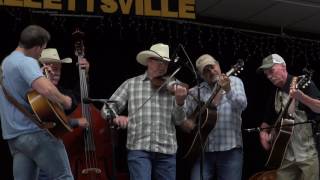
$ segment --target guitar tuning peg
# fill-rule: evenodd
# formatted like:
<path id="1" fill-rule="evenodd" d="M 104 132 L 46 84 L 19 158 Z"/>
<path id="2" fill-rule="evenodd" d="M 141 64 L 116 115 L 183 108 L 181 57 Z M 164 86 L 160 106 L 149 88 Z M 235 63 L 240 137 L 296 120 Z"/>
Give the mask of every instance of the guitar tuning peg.
<path id="1" fill-rule="evenodd" d="M 243 67 L 239 70 L 243 70 L 244 68 Z"/>
<path id="2" fill-rule="evenodd" d="M 237 71 L 238 75 L 241 71 L 239 70 Z"/>
<path id="3" fill-rule="evenodd" d="M 236 77 L 238 73 L 236 72 L 234 74 Z"/>

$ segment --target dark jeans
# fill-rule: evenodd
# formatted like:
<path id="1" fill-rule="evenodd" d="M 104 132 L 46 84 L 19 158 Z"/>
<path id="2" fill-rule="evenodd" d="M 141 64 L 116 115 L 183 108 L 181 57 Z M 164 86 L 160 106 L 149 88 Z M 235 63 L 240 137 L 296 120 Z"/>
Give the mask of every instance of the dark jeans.
<path id="1" fill-rule="evenodd" d="M 206 152 L 204 156 L 203 163 L 203 179 L 206 180 L 211 180 L 215 177 L 219 180 L 241 180 L 242 176 L 243 155 L 242 148 L 236 148 L 226 151 L 210 152 Z M 200 158 L 199 158 L 193 167 L 191 174 L 191 180 L 200 180 Z"/>
<path id="2" fill-rule="evenodd" d="M 150 152 L 138 150 L 128 150 L 128 166 L 130 174 L 130 180 L 149 180 L 153 179 L 162 180 L 175 180 L 176 176 L 176 155 L 171 155 L 153 152 Z"/>

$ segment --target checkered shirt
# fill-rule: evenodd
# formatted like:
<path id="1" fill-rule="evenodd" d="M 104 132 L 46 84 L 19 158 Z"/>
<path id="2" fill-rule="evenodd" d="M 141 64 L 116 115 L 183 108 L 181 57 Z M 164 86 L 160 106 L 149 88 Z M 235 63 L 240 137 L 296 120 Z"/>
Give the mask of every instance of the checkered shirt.
<path id="1" fill-rule="evenodd" d="M 242 81 L 238 78 L 230 75 L 231 86 L 231 90 L 223 95 L 220 102 L 217 107 L 218 116 L 216 125 L 214 129 L 210 133 L 208 137 L 208 145 L 206 151 L 210 152 L 221 151 L 226 151 L 236 147 L 242 147 L 242 141 L 241 126 L 242 120 L 241 115 L 242 111 L 246 108 L 247 104 L 247 100 Z M 200 87 L 201 101 L 206 102 L 211 95 L 213 90 L 206 82 L 202 82 L 199 87 Z M 193 112 L 197 105 L 196 101 L 191 96 L 187 96 L 187 101 L 185 105 L 188 116 Z M 189 90 L 193 96 L 197 97 L 197 86 Z"/>
<path id="2" fill-rule="evenodd" d="M 156 94 L 156 89 L 152 88 L 151 83 L 146 73 L 139 76 L 126 80 L 115 92 L 111 97 L 110 100 L 118 101 L 115 106 L 111 107 L 118 113 L 120 113 L 128 107 L 128 119 L 127 148 L 131 150 L 143 150 L 151 152 L 157 152 L 167 154 L 172 154 L 176 153 L 177 147 L 176 134 L 175 125 L 179 125 L 186 116 L 183 106 L 178 106 L 175 101 L 175 97 L 165 90 L 162 90 Z M 147 100 L 151 96 L 153 97 L 147 101 Z"/>

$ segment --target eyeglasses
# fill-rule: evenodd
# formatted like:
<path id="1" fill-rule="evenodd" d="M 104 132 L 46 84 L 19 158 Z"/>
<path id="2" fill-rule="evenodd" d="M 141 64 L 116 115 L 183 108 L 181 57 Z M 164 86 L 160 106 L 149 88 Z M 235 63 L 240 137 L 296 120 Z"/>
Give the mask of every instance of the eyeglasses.
<path id="1" fill-rule="evenodd" d="M 150 57 L 152 58 L 148 58 L 150 59 L 157 63 L 158 64 L 167 64 L 169 63 L 161 58 Z"/>

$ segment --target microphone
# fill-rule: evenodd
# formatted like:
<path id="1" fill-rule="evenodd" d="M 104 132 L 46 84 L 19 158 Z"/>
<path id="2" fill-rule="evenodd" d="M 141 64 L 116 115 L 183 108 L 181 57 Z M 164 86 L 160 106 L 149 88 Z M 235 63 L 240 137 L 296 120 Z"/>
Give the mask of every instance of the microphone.
<path id="1" fill-rule="evenodd" d="M 175 66 L 179 66 L 182 67 L 180 66 L 188 68 L 190 71 L 191 69 L 188 64 L 189 64 L 189 62 L 184 60 L 185 59 L 178 57 L 180 56 L 176 56 L 170 61 L 170 65 L 171 64 Z"/>
<path id="2" fill-rule="evenodd" d="M 84 104 L 94 103 L 95 102 L 99 102 L 104 104 L 111 103 L 115 103 L 117 102 L 113 100 L 103 99 L 95 99 L 87 98 L 83 98 L 82 100 Z"/>
<path id="3" fill-rule="evenodd" d="M 180 58 L 181 57 L 177 56 L 173 59 L 173 63 L 175 63 L 179 62 Z"/>
<path id="4" fill-rule="evenodd" d="M 261 128 L 259 127 L 255 127 L 257 128 L 251 128 L 245 129 L 243 130 L 250 133 L 251 132 L 260 132 L 261 130 Z"/>
<path id="5" fill-rule="evenodd" d="M 169 64 L 174 65 L 180 64 L 181 61 L 179 56 L 175 56 L 173 57 L 172 57 L 170 62 L 169 63 Z"/>
<path id="6" fill-rule="evenodd" d="M 177 63 L 178 62 L 180 57 L 178 56 L 180 49 L 180 48 L 178 45 L 174 50 L 170 59 L 173 60 L 171 62 L 173 63 Z"/>
<path id="7" fill-rule="evenodd" d="M 182 60 L 179 55 L 180 49 L 180 45 L 178 45 L 175 49 L 173 55 L 170 59 L 171 59 L 170 63 L 174 65 L 184 66 L 188 64 Z"/>

